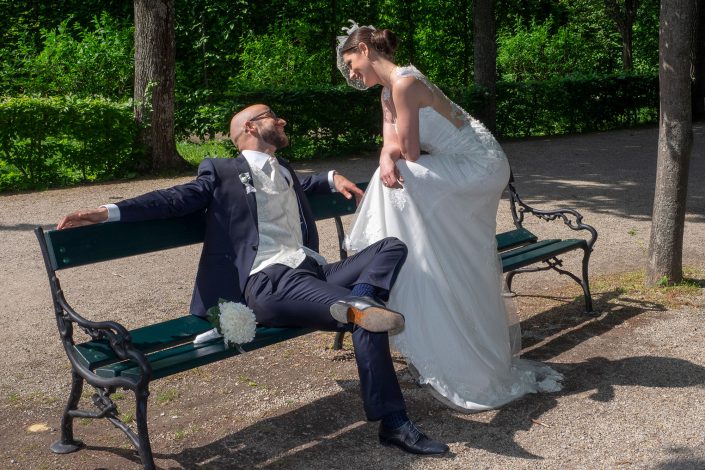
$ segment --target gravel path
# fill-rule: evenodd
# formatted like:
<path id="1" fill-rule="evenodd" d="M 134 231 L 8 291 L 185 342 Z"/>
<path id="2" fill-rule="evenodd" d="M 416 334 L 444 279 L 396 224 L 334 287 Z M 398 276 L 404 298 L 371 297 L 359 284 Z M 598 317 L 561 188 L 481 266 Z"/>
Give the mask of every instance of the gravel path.
<path id="1" fill-rule="evenodd" d="M 418 459 L 377 445 L 374 424 L 364 423 L 350 345 L 342 352 L 330 351 L 331 334 L 315 334 L 154 383 L 149 422 L 158 466 L 165 468 L 538 468 L 705 468 L 705 438 L 702 432 L 705 372 L 702 298 L 676 308 L 636 298 L 594 284 L 596 306 L 603 314 L 595 319 L 582 318 L 579 291 L 564 277 L 546 273 L 516 278 L 517 301 L 524 328 L 525 355 L 551 363 L 567 376 L 565 389 L 557 394 L 524 397 L 500 410 L 470 415 L 450 412 L 413 385 L 402 358 L 397 357 L 398 370 L 412 416 L 431 434 L 451 443 L 451 457 Z M 69 380 L 69 366 L 58 340 L 42 260 L 31 229 L 38 224 L 50 229 L 68 211 L 118 200 L 189 180 L 189 177 L 143 180 L 0 196 L 1 330 L 5 332 L 0 347 L 0 468 L 141 468 L 120 433 L 101 422 L 78 422 L 76 434 L 91 446 L 76 454 L 55 457 L 46 446 L 55 439 Z M 655 172 L 657 128 L 649 128 L 553 138 L 504 142 L 521 194 L 527 202 L 543 208 L 568 207 L 578 208 L 600 234 L 590 265 L 594 278 L 642 268 L 648 243 Z M 200 247 L 188 247 L 61 273 L 62 284 L 71 303 L 90 318 L 120 319 L 129 328 L 183 314 L 188 303 Z M 684 264 L 705 270 L 705 191 L 700 183 L 705 169 L 705 124 L 696 124 L 685 235 Z M 376 166 L 374 156 L 298 164 L 301 173 L 333 167 L 353 180 L 367 180 Z M 335 260 L 336 246 L 333 223 L 320 224 L 323 255 Z M 531 228 L 546 236 L 571 233 L 559 222 L 531 224 Z M 502 229 L 512 226 L 505 200 L 497 220 Z M 129 412 L 131 401 L 127 393 L 121 411 Z M 577 255 L 568 261 L 569 267 L 578 267 Z"/>

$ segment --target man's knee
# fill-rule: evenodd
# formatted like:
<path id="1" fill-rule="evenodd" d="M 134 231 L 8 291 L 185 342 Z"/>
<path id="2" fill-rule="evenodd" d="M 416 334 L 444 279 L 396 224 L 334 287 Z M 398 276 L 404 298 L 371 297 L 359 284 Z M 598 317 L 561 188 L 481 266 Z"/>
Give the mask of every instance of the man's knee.
<path id="1" fill-rule="evenodd" d="M 406 258 L 408 253 L 408 249 L 405 243 L 395 237 L 387 237 L 382 240 L 383 244 L 380 250 L 390 253 L 394 253 L 397 257 L 402 265 Z"/>

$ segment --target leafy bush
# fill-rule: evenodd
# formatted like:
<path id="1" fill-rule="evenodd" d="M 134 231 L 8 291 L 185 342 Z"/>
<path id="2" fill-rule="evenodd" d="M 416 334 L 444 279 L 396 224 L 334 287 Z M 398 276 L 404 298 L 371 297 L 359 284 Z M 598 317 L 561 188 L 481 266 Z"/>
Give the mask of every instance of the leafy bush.
<path id="1" fill-rule="evenodd" d="M 53 186 L 123 176 L 131 170 L 137 129 L 129 102 L 115 103 L 106 100 L 69 97 L 42 98 L 22 96 L 0 100 L 0 190 Z M 266 103 L 287 120 L 287 130 L 292 144 L 280 153 L 292 160 L 358 153 L 379 146 L 381 139 L 381 113 L 377 89 L 362 92 L 346 87 L 312 87 L 287 90 L 275 89 L 252 89 L 218 95 L 203 93 L 179 99 L 177 113 L 177 135 L 182 139 L 195 136 L 205 138 L 202 144 L 179 143 L 179 152 L 195 165 L 207 156 L 228 157 L 236 153 L 229 141 L 207 140 L 227 133 L 230 118 L 236 111 L 255 103 Z M 590 76 L 535 82 L 498 82 L 497 87 L 497 124 L 499 137 L 518 137 L 583 132 L 619 128 L 656 120 L 658 111 L 658 76 L 619 75 Z M 445 88 L 449 97 L 474 115 L 484 105 L 486 97 L 479 89 Z"/>
<path id="2" fill-rule="evenodd" d="M 610 58 L 609 51 L 603 48 L 595 49 L 594 41 L 588 40 L 588 36 L 595 33 L 581 30 L 582 24 L 576 22 L 561 26 L 554 25 L 554 19 L 550 18 L 539 25 L 534 22 L 528 26 L 518 23 L 513 31 L 503 31 L 498 34 L 497 66 L 500 75 L 504 81 L 543 80 L 559 78 L 572 74 L 607 73 L 615 68 L 614 58 Z M 610 44 L 614 49 L 620 45 L 610 43 L 608 38 L 603 38 L 600 44 Z"/>
<path id="3" fill-rule="evenodd" d="M 234 113 L 251 104 L 266 103 L 279 115 L 287 120 L 286 130 L 290 138 L 290 146 L 279 153 L 290 159 L 303 159 L 355 152 L 373 147 L 378 144 L 381 127 L 381 114 L 378 90 L 362 92 L 346 87 L 315 87 L 292 89 L 255 89 L 232 92 L 218 96 L 209 96 L 210 102 L 205 103 L 186 98 L 179 100 L 177 107 L 177 135 L 184 138 L 194 135 L 204 137 L 228 133 L 229 122 Z"/>
<path id="4" fill-rule="evenodd" d="M 200 142 L 185 141 L 177 142 L 176 145 L 179 155 L 193 166 L 198 166 L 203 159 L 208 158 L 229 158 L 237 156 L 237 148 L 228 140 L 219 140 L 213 139 Z"/>
<path id="5" fill-rule="evenodd" d="M 242 39 L 243 48 L 239 58 L 241 65 L 238 73 L 231 82 L 231 86 L 239 86 L 243 84 L 254 83 L 264 87 L 276 87 L 284 84 L 288 87 L 312 85 L 319 83 L 326 83 L 329 77 L 329 69 L 325 66 L 328 62 L 331 53 L 326 50 L 312 52 L 295 41 L 284 31 L 276 30 L 268 34 L 256 35 L 251 33 Z"/>
<path id="6" fill-rule="evenodd" d="M 16 60 L 14 64 L 15 70 L 3 70 L 3 92 L 10 94 L 75 95 L 80 96 L 102 96 L 120 99 L 128 98 L 132 94 L 133 60 L 133 26 L 123 26 L 104 12 L 99 18 L 94 18 L 92 27 L 82 27 L 70 19 L 65 20 L 55 29 L 42 31 L 43 47 L 37 55 L 25 54 L 21 60 Z"/>
<path id="7" fill-rule="evenodd" d="M 177 134 L 184 138 L 194 135 L 204 137 L 227 134 L 229 121 L 235 112 L 253 103 L 266 103 L 287 120 L 287 132 L 291 138 L 291 145 L 282 152 L 289 159 L 301 159 L 357 152 L 375 147 L 381 140 L 381 114 L 378 88 L 362 92 L 346 87 L 311 87 L 288 90 L 270 89 L 245 90 L 219 95 L 205 94 L 178 99 L 177 114 Z M 618 74 L 602 76 L 580 76 L 543 81 L 497 82 L 497 121 L 498 135 L 504 137 L 518 137 L 583 132 L 619 128 L 656 120 L 658 109 L 658 77 L 654 75 L 643 76 Z M 485 105 L 486 97 L 482 91 L 473 88 L 443 87 L 450 98 L 472 114 L 476 114 Z"/>
<path id="8" fill-rule="evenodd" d="M 572 77 L 547 81 L 513 82 L 498 82 L 497 87 L 497 122 L 498 134 L 505 137 L 519 137 L 596 131 L 627 127 L 646 122 L 654 122 L 658 115 L 658 75 L 643 76 L 619 74 L 617 75 Z"/>
<path id="9" fill-rule="evenodd" d="M 135 154 L 134 145 L 137 130 L 129 103 L 115 103 L 102 99 L 84 99 L 72 97 L 44 98 L 22 96 L 0 100 L 0 190 L 20 189 L 62 185 L 83 181 L 113 178 L 129 172 Z"/>

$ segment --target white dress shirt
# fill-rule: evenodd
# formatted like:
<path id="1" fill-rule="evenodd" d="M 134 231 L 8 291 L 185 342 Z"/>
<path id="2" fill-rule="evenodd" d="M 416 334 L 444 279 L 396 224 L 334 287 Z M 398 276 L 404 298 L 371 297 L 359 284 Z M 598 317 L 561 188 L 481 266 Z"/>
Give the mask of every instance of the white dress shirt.
<path id="1" fill-rule="evenodd" d="M 297 268 L 307 256 L 313 257 L 320 265 L 327 263 L 325 259 L 318 253 L 304 246 L 301 228 L 298 201 L 292 183 L 292 177 L 288 170 L 279 164 L 274 157 L 261 152 L 243 149 L 242 154 L 250 166 L 253 188 L 256 193 L 259 239 L 258 251 L 250 274 L 254 274 L 273 264 L 282 264 L 291 268 Z M 108 221 L 120 221 L 119 207 L 113 203 L 102 206 L 108 209 Z M 332 191 L 335 191 L 333 180 L 336 171 L 329 171 L 328 181 Z M 273 166 L 278 170 L 280 176 L 272 177 Z"/>

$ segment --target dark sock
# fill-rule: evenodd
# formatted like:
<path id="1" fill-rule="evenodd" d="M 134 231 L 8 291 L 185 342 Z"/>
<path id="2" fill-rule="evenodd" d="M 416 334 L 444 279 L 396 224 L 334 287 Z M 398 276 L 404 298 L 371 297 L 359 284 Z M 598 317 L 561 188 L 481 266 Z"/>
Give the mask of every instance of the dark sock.
<path id="1" fill-rule="evenodd" d="M 387 414 L 382 418 L 382 422 L 384 427 L 388 429 L 396 429 L 400 427 L 406 423 L 409 419 L 404 409 L 400 411 L 394 412 Z"/>
<path id="2" fill-rule="evenodd" d="M 369 284 L 364 283 L 360 283 L 354 285 L 350 295 L 361 297 L 362 296 L 374 298 L 376 294 L 376 288 Z"/>

